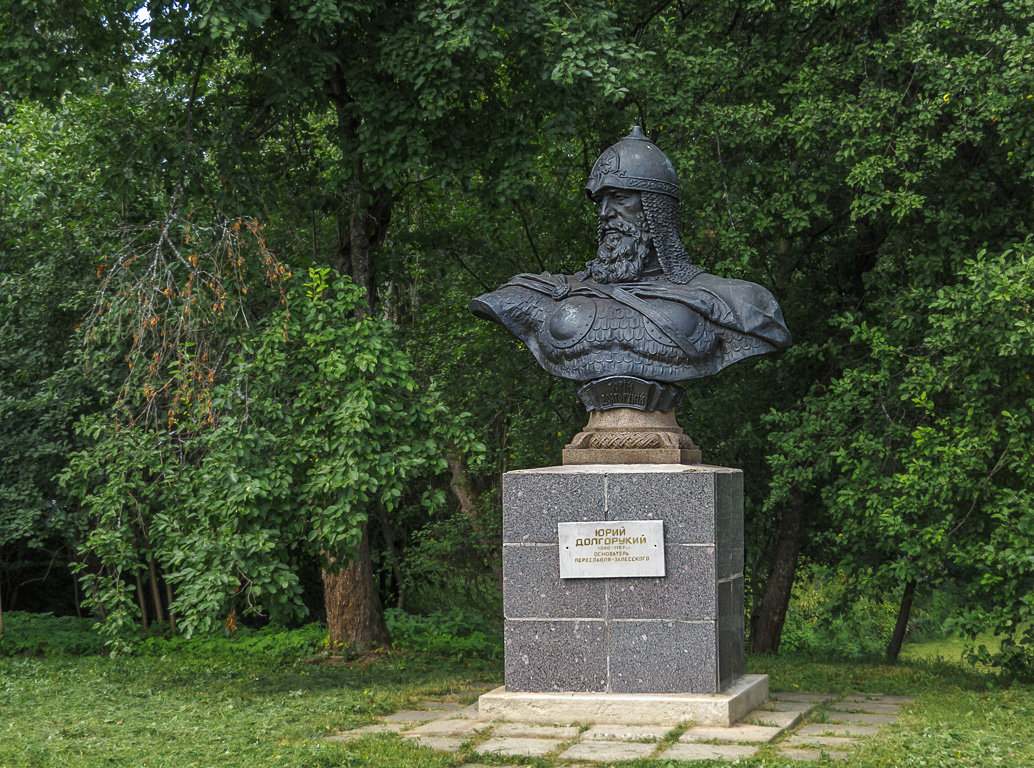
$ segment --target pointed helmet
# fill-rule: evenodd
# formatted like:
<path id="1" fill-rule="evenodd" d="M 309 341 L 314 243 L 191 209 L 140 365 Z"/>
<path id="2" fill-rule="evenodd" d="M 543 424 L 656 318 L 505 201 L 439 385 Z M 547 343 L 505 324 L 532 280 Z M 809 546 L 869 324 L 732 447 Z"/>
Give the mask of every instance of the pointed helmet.
<path id="1" fill-rule="evenodd" d="M 664 194 L 676 199 L 680 198 L 678 180 L 673 165 L 666 155 L 645 136 L 641 128 L 636 124 L 630 134 L 604 151 L 593 166 L 585 190 L 590 199 L 594 199 L 599 190 L 606 187 Z"/>
<path id="2" fill-rule="evenodd" d="M 595 202 L 597 195 L 604 187 L 641 192 L 642 204 L 651 238 L 663 270 L 670 281 L 677 283 L 686 283 L 701 272 L 692 262 L 680 239 L 678 223 L 679 184 L 673 165 L 666 155 L 648 139 L 638 125 L 633 127 L 631 133 L 604 151 L 594 164 L 585 188 L 586 195 Z"/>

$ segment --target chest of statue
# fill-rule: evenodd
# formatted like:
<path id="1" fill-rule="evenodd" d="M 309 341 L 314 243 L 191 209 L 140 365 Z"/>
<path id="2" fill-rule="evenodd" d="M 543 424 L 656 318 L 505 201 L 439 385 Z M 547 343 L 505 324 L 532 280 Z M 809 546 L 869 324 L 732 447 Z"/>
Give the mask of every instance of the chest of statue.
<path id="1" fill-rule="evenodd" d="M 560 299 L 544 298 L 542 318 L 536 336 L 542 355 L 554 365 L 574 374 L 571 378 L 590 379 L 619 367 L 625 374 L 663 379 L 672 376 L 694 358 L 702 358 L 710 352 L 716 342 L 713 328 L 689 308 L 677 302 L 651 300 L 647 313 L 608 297 L 576 295 Z M 675 332 L 680 336 L 681 345 L 671 337 Z"/>

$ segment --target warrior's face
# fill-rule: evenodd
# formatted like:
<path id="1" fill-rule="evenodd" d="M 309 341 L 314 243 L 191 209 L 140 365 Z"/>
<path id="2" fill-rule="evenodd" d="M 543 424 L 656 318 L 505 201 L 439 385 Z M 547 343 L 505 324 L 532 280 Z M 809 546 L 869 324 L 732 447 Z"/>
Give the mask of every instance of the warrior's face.
<path id="1" fill-rule="evenodd" d="M 586 265 L 591 277 L 598 282 L 609 283 L 634 281 L 640 277 L 649 254 L 650 239 L 640 193 L 635 191 L 603 187 L 594 198 L 598 208 L 598 225 L 599 243 L 597 257 Z"/>

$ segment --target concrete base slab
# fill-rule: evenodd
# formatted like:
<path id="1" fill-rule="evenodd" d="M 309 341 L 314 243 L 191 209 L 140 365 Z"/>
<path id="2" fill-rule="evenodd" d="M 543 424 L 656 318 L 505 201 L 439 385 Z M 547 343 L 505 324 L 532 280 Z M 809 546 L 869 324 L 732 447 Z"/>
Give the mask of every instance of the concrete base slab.
<path id="1" fill-rule="evenodd" d="M 501 737 L 499 738 L 492 738 L 474 748 L 475 753 L 486 755 L 491 754 L 507 756 L 524 756 L 539 757 L 553 751 L 564 742 L 556 740 L 510 737 Z"/>
<path id="2" fill-rule="evenodd" d="M 649 757 L 656 748 L 655 744 L 609 741 L 589 741 L 577 743 L 560 754 L 559 758 L 565 759 L 604 762 L 630 760 Z"/>
<path id="3" fill-rule="evenodd" d="M 698 726 L 689 728 L 678 740 L 684 743 L 718 741 L 738 743 L 768 743 L 784 732 L 784 728 L 747 724 L 749 725 L 734 725 L 730 727 L 710 727 Z"/>
<path id="4" fill-rule="evenodd" d="M 422 747 L 439 751 L 452 752 L 454 753 L 460 750 L 466 739 L 456 737 L 436 736 L 412 735 L 406 734 L 403 738 L 407 741 L 415 743 Z"/>
<path id="5" fill-rule="evenodd" d="M 699 760 L 715 760 L 736 761 L 753 756 L 758 748 L 753 746 L 699 744 L 678 743 L 657 756 L 661 759 L 690 761 Z"/>
<path id="6" fill-rule="evenodd" d="M 481 696 L 479 700 L 479 711 L 481 719 L 544 723 L 606 723 L 628 725 L 674 725 L 689 722 L 699 725 L 727 727 L 742 719 L 768 699 L 768 675 L 743 675 L 726 690 L 718 694 L 639 694 L 510 692 L 501 687 Z"/>

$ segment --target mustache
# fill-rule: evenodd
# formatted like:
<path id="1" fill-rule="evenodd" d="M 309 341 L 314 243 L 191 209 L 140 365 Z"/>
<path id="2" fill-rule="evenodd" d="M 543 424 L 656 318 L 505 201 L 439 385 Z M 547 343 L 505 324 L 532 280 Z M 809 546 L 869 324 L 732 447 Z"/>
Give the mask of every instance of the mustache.
<path id="1" fill-rule="evenodd" d="M 599 236 L 602 238 L 608 235 L 621 235 L 635 238 L 642 234 L 642 229 L 634 223 L 619 219 L 613 219 L 606 222 L 601 222 L 599 226 Z"/>

